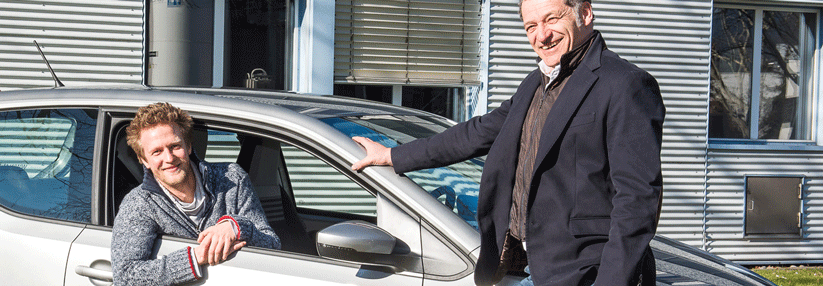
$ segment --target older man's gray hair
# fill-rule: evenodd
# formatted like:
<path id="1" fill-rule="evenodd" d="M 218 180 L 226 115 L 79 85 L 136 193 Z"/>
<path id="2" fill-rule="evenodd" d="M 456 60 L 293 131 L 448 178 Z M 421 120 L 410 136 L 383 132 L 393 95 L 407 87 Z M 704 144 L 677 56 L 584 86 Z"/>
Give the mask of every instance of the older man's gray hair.
<path id="1" fill-rule="evenodd" d="M 578 26 L 582 26 L 582 21 L 579 16 L 580 16 L 580 11 L 581 7 L 584 2 L 588 2 L 591 3 L 591 0 L 565 0 L 565 4 L 570 7 L 573 7 L 576 12 L 577 10 L 576 17 L 576 22 Z M 527 0 L 520 0 L 518 4 L 518 11 L 521 21 L 523 20 L 522 7 L 522 3 Z"/>

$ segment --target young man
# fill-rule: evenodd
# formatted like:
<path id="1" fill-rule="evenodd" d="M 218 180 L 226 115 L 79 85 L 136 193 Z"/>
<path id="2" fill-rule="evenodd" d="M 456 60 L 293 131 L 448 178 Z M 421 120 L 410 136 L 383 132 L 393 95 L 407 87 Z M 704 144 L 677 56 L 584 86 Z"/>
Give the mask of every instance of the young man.
<path id="1" fill-rule="evenodd" d="M 388 149 L 365 138 L 355 138 L 367 151 L 367 157 L 351 166 L 356 171 L 370 165 L 392 165 L 398 173 L 450 164 L 478 156 L 487 155 L 481 182 L 477 213 L 481 236 L 481 248 L 474 281 L 480 285 L 495 284 L 514 266 L 528 264 L 531 275 L 522 284 L 567 286 L 571 285 L 634 286 L 642 279 L 644 285 L 655 285 L 654 261 L 649 244 L 656 230 L 662 187 L 660 153 L 665 110 L 657 82 L 652 76 L 608 50 L 599 32 L 593 29 L 594 14 L 589 0 L 522 0 L 520 12 L 529 42 L 538 56 L 538 67 L 525 78 L 514 95 L 493 111 L 452 127 L 440 134 Z"/>
<path id="2" fill-rule="evenodd" d="M 186 112 L 167 103 L 157 103 L 140 108 L 127 130 L 127 140 L 130 147 L 134 150 L 144 167 L 143 183 L 129 192 L 122 201 L 114 222 L 112 240 L 112 261 L 114 285 L 172 285 L 196 280 L 202 278 L 201 265 L 215 265 L 226 260 L 230 254 L 247 245 L 279 249 L 280 241 L 268 224 L 259 200 L 246 173 L 236 164 L 213 164 L 198 161 L 192 154 L 191 133 L 193 120 Z M 162 235 L 170 235 L 193 238 L 197 238 L 199 245 L 182 249 L 161 257 L 151 257 L 156 237 Z"/>

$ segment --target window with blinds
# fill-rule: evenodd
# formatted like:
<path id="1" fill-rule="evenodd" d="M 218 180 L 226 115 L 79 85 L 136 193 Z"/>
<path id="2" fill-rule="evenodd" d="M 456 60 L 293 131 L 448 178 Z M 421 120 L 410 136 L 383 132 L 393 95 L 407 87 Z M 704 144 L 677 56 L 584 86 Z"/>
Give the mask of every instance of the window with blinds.
<path id="1" fill-rule="evenodd" d="M 336 4 L 334 77 L 336 83 L 423 84 L 436 85 L 479 84 L 478 75 L 481 7 L 480 0 L 417 0 L 407 1 L 385 0 L 337 0 Z"/>

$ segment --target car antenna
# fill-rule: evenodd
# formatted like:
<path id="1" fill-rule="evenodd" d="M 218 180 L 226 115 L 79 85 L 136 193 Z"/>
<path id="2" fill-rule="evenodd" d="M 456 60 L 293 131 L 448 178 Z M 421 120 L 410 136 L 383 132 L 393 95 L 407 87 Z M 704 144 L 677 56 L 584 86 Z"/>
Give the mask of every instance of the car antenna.
<path id="1" fill-rule="evenodd" d="M 37 48 L 40 54 L 47 66 L 47 67 L 51 74 L 55 82 L 55 87 L 63 87 L 64 85 L 58 78 L 49 63 L 36 40 L 33 41 Z"/>

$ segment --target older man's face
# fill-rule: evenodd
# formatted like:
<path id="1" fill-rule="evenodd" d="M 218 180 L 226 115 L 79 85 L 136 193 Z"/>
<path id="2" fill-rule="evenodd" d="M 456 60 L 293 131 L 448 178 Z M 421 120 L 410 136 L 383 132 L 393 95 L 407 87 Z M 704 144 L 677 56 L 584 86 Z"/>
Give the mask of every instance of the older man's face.
<path id="1" fill-rule="evenodd" d="M 560 57 L 582 43 L 592 31 L 592 23 L 593 17 L 590 3 L 584 3 L 580 11 L 574 11 L 574 8 L 566 5 L 564 0 L 525 0 L 521 6 L 521 12 L 523 17 L 524 25 L 530 44 L 538 55 L 549 67 L 553 67 L 560 63 Z"/>

